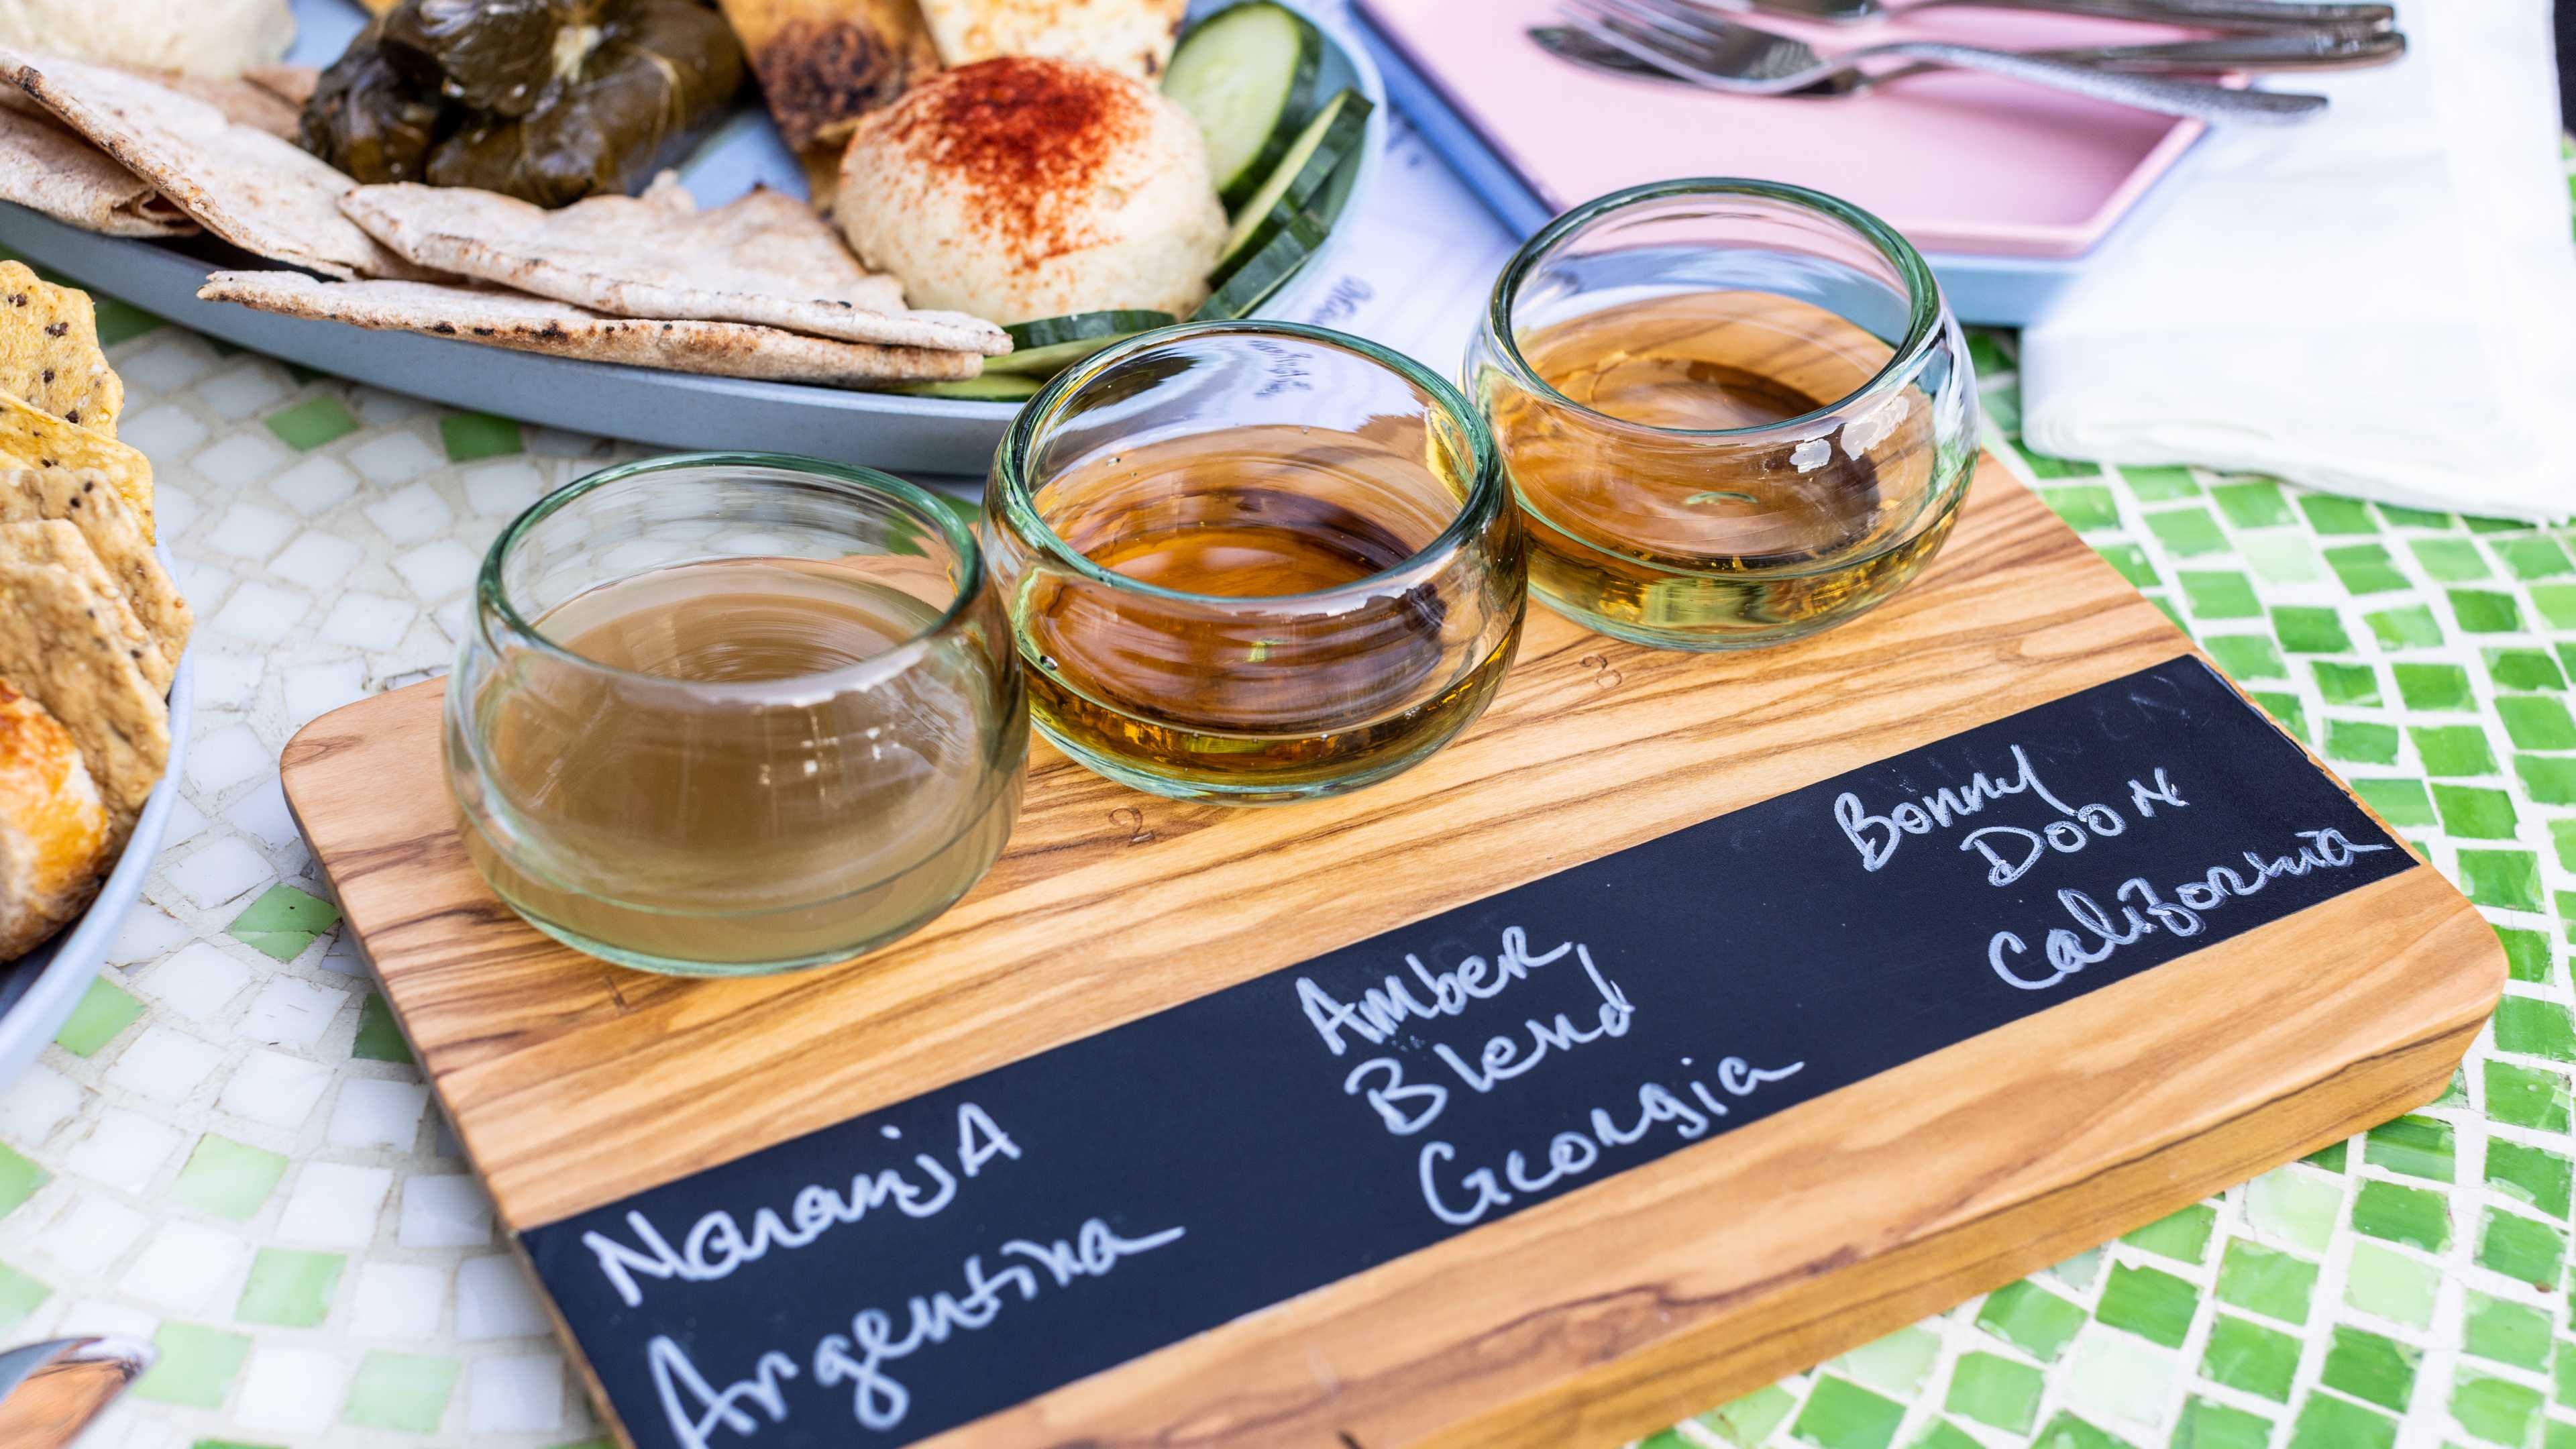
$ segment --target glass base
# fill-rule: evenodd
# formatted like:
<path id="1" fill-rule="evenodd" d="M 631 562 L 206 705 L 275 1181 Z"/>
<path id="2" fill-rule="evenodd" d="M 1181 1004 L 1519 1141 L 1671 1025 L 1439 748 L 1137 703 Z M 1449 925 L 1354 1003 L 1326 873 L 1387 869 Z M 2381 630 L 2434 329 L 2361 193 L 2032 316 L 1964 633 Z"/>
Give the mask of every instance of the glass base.
<path id="1" fill-rule="evenodd" d="M 1827 631 L 1861 617 L 1883 600 L 1841 613 L 1770 626 L 1736 626 L 1696 629 L 1661 629 L 1608 618 L 1550 594 L 1533 584 L 1532 597 L 1558 614 L 1594 632 L 1651 649 L 1712 653 L 1751 650 L 1780 645 Z"/>
<path id="2" fill-rule="evenodd" d="M 1253 807 L 1287 805 L 1339 796 L 1379 783 L 1417 764 L 1446 744 L 1451 736 L 1444 735 L 1403 756 L 1329 779 L 1277 784 L 1201 782 L 1151 774 L 1117 758 L 1104 756 L 1066 739 L 1041 720 L 1035 720 L 1035 730 L 1080 765 L 1114 782 L 1160 797 L 1189 802 Z"/>
<path id="3" fill-rule="evenodd" d="M 938 851 L 874 889 L 878 909 L 856 911 L 824 928 L 803 922 L 790 935 L 774 919 L 764 932 L 759 918 L 718 914 L 643 913 L 596 896 L 551 889 L 518 867 L 495 846 L 492 837 L 472 812 L 459 810 L 460 830 L 469 858 L 492 893 L 530 926 L 561 944 L 608 963 L 659 975 L 718 978 L 767 976 L 850 962 L 904 939 L 938 917 L 967 893 L 1001 853 L 1017 815 L 1024 775 L 1015 769 L 976 819 Z M 564 916 L 595 913 L 600 924 L 634 930 L 650 929 L 676 941 L 705 940 L 745 950 L 743 958 L 715 959 L 664 954 L 614 942 L 566 922 Z M 749 955 L 765 947 L 803 948 L 774 958 Z"/>
<path id="4" fill-rule="evenodd" d="M 851 961 L 909 935 L 913 925 L 850 949 L 779 961 L 709 963 L 648 955 L 587 937 L 532 914 L 505 900 L 522 920 L 550 938 L 577 951 L 618 966 L 659 975 L 708 978 L 753 977 L 788 973 Z"/>

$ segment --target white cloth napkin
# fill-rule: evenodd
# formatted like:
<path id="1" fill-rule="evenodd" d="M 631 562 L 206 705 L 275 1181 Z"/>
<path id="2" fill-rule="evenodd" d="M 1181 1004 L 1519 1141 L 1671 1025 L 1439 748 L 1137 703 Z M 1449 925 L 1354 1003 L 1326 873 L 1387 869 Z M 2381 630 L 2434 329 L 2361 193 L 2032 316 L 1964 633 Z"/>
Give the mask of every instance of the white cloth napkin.
<path id="1" fill-rule="evenodd" d="M 2025 438 L 2040 452 L 2121 464 L 2189 464 L 2273 474 L 2309 486 L 2436 510 L 2553 521 L 2576 513 L 2576 258 L 2558 130 L 2549 0 L 2416 0 L 2399 8 L 2412 53 L 2395 67 L 2275 78 L 2273 87 L 2331 94 L 2332 112 L 2307 126 L 2218 128 L 2110 239 L 2051 316 L 2024 332 L 2021 363 Z"/>

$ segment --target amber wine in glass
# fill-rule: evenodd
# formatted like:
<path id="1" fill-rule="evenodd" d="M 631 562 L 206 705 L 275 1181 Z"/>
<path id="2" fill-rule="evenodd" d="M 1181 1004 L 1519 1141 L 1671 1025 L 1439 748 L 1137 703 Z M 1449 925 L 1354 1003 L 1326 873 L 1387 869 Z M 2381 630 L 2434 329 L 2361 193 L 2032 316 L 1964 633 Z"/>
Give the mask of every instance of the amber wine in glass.
<path id="1" fill-rule="evenodd" d="M 1797 188 L 1713 181 L 1676 183 L 1606 198 L 1551 225 L 1506 270 L 1467 368 L 1531 527 L 1531 586 L 1549 605 L 1607 633 L 1660 647 L 1716 650 L 1777 642 L 1842 622 L 1890 596 L 1918 573 L 1952 531 L 1973 446 L 1965 356 L 1928 273 L 1904 242 L 1865 214 Z"/>
<path id="2" fill-rule="evenodd" d="M 1068 752 L 1109 776 L 1167 795 L 1263 804 L 1335 793 L 1392 774 L 1437 749 L 1483 710 L 1516 643 L 1520 596 L 1517 535 L 1477 441 L 1422 383 L 1330 342 L 1286 332 L 1152 334 L 1217 374 L 1242 358 L 1306 381 L 1346 367 L 1348 390 L 1383 394 L 1347 420 L 1310 405 L 1303 421 L 1260 421 L 1258 410 L 1195 412 L 1202 425 L 1082 433 L 1078 426 L 1043 433 L 997 462 L 995 570 L 1005 583 L 1038 728 Z M 1247 337 L 1298 344 L 1295 353 L 1224 350 Z"/>

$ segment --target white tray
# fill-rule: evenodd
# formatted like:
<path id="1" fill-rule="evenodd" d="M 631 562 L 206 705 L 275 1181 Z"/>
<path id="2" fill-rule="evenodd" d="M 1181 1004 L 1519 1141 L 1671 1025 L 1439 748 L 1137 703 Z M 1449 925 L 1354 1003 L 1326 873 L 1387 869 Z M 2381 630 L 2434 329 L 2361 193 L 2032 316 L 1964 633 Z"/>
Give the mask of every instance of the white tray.
<path id="1" fill-rule="evenodd" d="M 195 331 L 323 372 L 447 404 L 561 428 L 674 448 L 776 450 L 901 471 L 981 475 L 1015 408 L 1009 404 L 909 397 L 796 384 L 727 379 L 541 356 L 402 332 L 375 331 L 198 301 L 194 293 L 211 270 L 272 266 L 207 237 L 155 242 L 97 236 L 0 202 L 0 246 Z M 1387 98 L 1378 70 L 1329 0 L 1282 0 L 1310 17 L 1327 38 L 1318 94 L 1354 87 L 1373 103 L 1359 165 L 1344 172 L 1322 200 L 1328 219 L 1365 204 L 1385 143 Z M 762 183 L 803 195 L 802 175 L 763 114 L 747 111 L 716 131 L 680 168 L 701 205 L 719 205 Z M 364 18 L 343 0 L 295 0 L 299 34 L 291 59 L 321 66 L 336 57 Z M 1305 289 L 1334 274 L 1327 261 L 1348 229 L 1338 227 L 1326 245 L 1266 307 L 1263 315 L 1300 316 Z M 1222 8 L 1230 0 L 1193 0 L 1192 14 Z"/>

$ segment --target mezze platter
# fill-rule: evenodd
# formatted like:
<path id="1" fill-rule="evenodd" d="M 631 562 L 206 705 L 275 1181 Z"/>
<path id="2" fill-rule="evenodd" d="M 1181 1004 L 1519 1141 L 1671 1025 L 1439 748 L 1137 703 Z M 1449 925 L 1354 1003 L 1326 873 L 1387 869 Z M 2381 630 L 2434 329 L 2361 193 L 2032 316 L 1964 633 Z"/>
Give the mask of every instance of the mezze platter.
<path id="1" fill-rule="evenodd" d="M 0 203 L 0 247 L 207 336 L 336 376 L 444 403 L 565 429 L 690 450 L 744 449 L 792 453 L 901 471 L 981 475 L 1018 405 L 701 375 L 517 352 L 401 331 L 374 331 L 197 298 L 210 272 L 271 265 L 204 235 L 172 242 L 98 236 L 12 204 Z M 1356 161 L 1328 183 L 1313 205 L 1319 216 L 1333 221 L 1366 202 L 1386 140 L 1386 95 L 1377 68 L 1332 5 L 1281 0 L 1309 17 L 1325 39 L 1316 77 L 1317 96 L 1352 87 L 1373 104 Z M 762 185 L 803 197 L 806 181 L 756 99 L 708 137 L 678 168 L 700 206 L 716 207 Z M 294 0 L 299 35 L 289 61 L 327 67 L 366 18 L 351 0 Z M 1296 275 L 1256 311 L 1262 317 L 1301 317 L 1334 277 L 1342 226 L 1336 226 Z M 1193 18 L 1222 8 L 1229 0 L 1192 0 Z"/>
<path id="2" fill-rule="evenodd" d="M 2501 954 L 2477 913 L 2203 662 L 2183 637 L 2028 493 L 1987 464 L 1953 543 L 1914 588 L 1852 626 L 1767 652 L 1712 657 L 1636 650 L 1538 612 L 1494 708 L 1452 748 L 1396 780 L 1339 800 L 1250 813 L 1174 804 L 1116 787 L 1041 748 L 1011 851 L 959 907 L 864 965 L 752 981 L 685 981 L 625 973 L 552 945 L 488 896 L 437 788 L 439 685 L 414 686 L 318 719 L 286 751 L 286 791 L 416 1051 L 625 1442 L 659 1449 L 775 1445 L 1581 1445 L 1622 1441 L 2039 1267 L 2436 1095 L 2502 987 Z"/>

